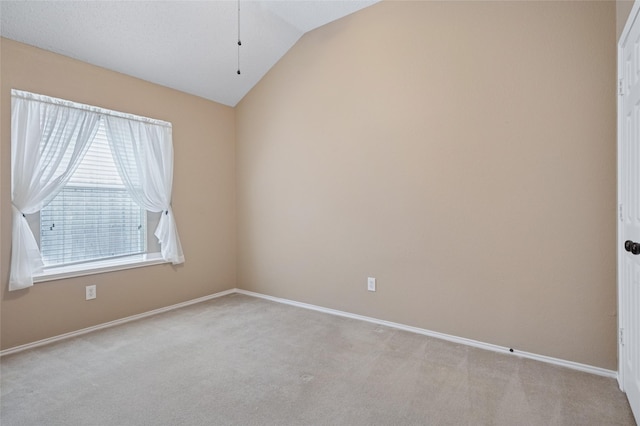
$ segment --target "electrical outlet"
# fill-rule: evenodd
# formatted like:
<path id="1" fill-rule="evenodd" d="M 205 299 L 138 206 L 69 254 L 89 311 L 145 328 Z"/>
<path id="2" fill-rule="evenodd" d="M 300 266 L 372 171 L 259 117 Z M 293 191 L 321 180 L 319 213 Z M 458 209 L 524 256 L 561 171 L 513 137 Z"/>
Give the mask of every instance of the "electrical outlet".
<path id="1" fill-rule="evenodd" d="M 86 286 L 85 291 L 86 289 L 86 300 L 96 299 L 96 285 L 88 285 L 90 286 Z"/>
<path id="2" fill-rule="evenodd" d="M 375 292 L 376 290 L 376 279 L 372 277 L 368 277 L 367 286 L 367 290 L 370 291 Z"/>

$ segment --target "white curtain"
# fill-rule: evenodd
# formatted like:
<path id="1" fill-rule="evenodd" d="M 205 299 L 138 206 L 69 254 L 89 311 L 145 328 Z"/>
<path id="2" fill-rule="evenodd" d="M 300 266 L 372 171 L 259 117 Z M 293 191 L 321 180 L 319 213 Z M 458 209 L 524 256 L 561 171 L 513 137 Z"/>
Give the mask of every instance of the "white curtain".
<path id="1" fill-rule="evenodd" d="M 97 113 L 72 107 L 66 102 L 44 96 L 12 90 L 11 149 L 11 161 L 12 179 L 11 183 L 13 220 L 11 264 L 9 290 L 23 289 L 33 285 L 33 275 L 43 267 L 42 259 L 37 243 L 24 215 L 38 212 L 62 189 L 73 173 L 82 159 L 97 130 L 100 117 Z"/>
<path id="2" fill-rule="evenodd" d="M 104 116 L 107 137 L 117 169 L 124 184 L 131 196 L 140 206 L 149 211 L 156 212 L 162 212 L 160 221 L 154 233 L 161 246 L 161 252 L 163 259 L 174 264 L 184 263 L 184 256 L 179 238 L 171 204 L 173 173 L 173 157 L 172 130 L 169 124 L 159 124 L 137 120 L 132 120 L 115 116 Z"/>

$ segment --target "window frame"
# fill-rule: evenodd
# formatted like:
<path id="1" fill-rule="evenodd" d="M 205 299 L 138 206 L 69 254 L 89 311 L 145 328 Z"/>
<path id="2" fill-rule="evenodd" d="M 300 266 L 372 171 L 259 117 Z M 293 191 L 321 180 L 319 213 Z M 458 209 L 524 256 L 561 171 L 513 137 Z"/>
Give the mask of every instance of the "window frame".
<path id="1" fill-rule="evenodd" d="M 12 251 L 8 291 L 26 290 L 37 282 L 81 275 L 87 275 L 160 263 L 184 264 L 185 259 L 171 203 L 174 159 L 171 122 L 116 111 L 11 88 L 11 153 Z M 95 134 L 96 119 L 107 119 L 110 142 L 118 159 L 128 167 L 123 172 L 128 176 L 125 185 L 133 191 L 131 195 L 148 212 L 157 212 L 158 219 L 153 235 L 157 237 L 156 246 L 160 248 L 153 253 L 148 246 L 145 254 L 98 261 L 87 261 L 71 266 L 51 265 L 43 271 L 43 260 L 40 252 L 40 213 L 43 200 L 57 192 L 81 159 L 82 152 L 75 149 L 85 149 L 89 137 Z M 142 180 L 138 182 L 136 168 L 143 166 Z M 126 147 L 130 144 L 141 147 L 131 154 Z M 36 227 L 32 227 L 29 217 L 37 213 Z M 144 159 L 137 154 L 147 151 L 155 153 Z M 74 150 L 71 159 L 64 159 L 69 147 Z M 44 152 L 39 144 L 43 140 L 47 141 Z M 147 231 L 147 241 L 151 237 Z"/>
<path id="2" fill-rule="evenodd" d="M 44 266 L 41 271 L 33 274 L 33 284 L 44 282 L 124 270 L 162 264 L 171 262 L 162 258 L 161 247 L 153 232 L 157 227 L 163 212 L 153 212 L 143 209 L 146 219 L 146 251 L 142 253 L 76 262 L 67 264 Z M 25 216 L 39 248 L 41 248 L 40 219 L 41 211 Z M 101 109 L 101 113 L 110 113 L 120 116 L 126 115 L 115 111 Z"/>

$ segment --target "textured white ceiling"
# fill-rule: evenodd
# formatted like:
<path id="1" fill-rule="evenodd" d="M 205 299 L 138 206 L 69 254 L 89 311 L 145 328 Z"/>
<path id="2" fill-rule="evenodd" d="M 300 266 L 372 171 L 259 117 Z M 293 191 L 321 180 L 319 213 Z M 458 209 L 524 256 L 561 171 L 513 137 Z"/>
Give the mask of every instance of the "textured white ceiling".
<path id="1" fill-rule="evenodd" d="M 375 3 L 380 0 L 284 0 L 240 1 L 240 25 L 242 45 L 240 49 L 240 63 L 241 75 L 237 75 L 238 61 L 237 33 L 238 29 L 238 1 L 14 1 L 0 0 L 0 34 L 4 37 L 215 101 L 234 107 L 244 96 L 295 43 L 304 33 Z"/>

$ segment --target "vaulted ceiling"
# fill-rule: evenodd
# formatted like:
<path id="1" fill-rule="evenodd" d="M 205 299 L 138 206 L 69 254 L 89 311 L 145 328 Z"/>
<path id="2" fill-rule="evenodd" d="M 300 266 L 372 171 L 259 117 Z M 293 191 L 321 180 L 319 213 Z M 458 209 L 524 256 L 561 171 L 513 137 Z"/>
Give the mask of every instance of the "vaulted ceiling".
<path id="1" fill-rule="evenodd" d="M 0 35 L 4 37 L 195 95 L 234 107 L 244 96 L 297 41 L 304 33 L 375 3 L 379 0 L 353 0 L 169 1 L 13 1 L 1 0 L 0 5 Z M 242 46 L 238 48 L 238 25 Z M 237 75 L 238 62 L 241 74 Z"/>

